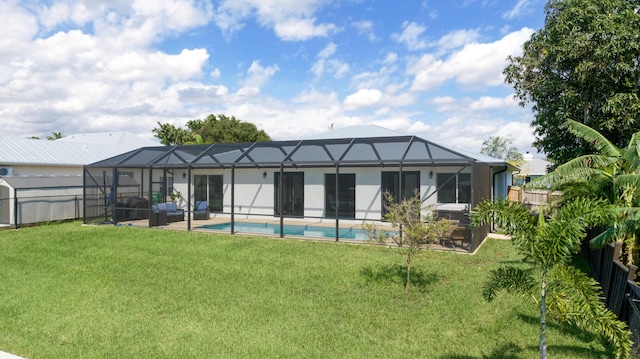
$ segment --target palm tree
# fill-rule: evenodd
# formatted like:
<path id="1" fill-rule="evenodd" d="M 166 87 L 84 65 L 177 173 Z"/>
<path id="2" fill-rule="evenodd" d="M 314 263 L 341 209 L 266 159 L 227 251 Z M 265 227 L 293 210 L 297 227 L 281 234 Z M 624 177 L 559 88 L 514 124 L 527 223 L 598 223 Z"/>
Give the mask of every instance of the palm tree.
<path id="1" fill-rule="evenodd" d="M 63 138 L 65 136 L 61 133 L 63 132 L 52 132 L 52 135 L 46 137 L 47 140 L 55 140 Z"/>
<path id="2" fill-rule="evenodd" d="M 483 141 L 480 153 L 496 158 L 503 159 L 507 161 L 513 162 L 517 162 L 522 160 L 524 156 L 518 152 L 516 147 L 511 144 L 513 143 L 509 139 L 497 136 L 492 136 L 487 140 Z"/>
<path id="3" fill-rule="evenodd" d="M 583 330 L 596 331 L 611 343 L 617 358 L 625 358 L 629 356 L 631 348 L 630 333 L 623 322 L 619 321 L 615 315 L 604 306 L 600 299 L 601 293 L 597 282 L 569 264 L 569 260 L 579 251 L 581 240 L 590 226 L 608 222 L 611 215 L 610 209 L 603 200 L 580 198 L 566 203 L 545 216 L 543 209 L 538 216 L 531 215 L 527 209 L 520 204 L 501 200 L 494 202 L 486 201 L 477 205 L 471 213 L 472 225 L 484 225 L 494 222 L 508 233 L 519 252 L 524 255 L 526 261 L 532 263 L 537 277 L 519 267 L 509 266 L 493 270 L 484 288 L 483 295 L 487 301 L 492 301 L 499 290 L 505 289 L 509 292 L 522 293 L 533 299 L 540 308 L 540 359 L 547 357 L 547 336 L 546 331 L 547 313 L 560 320 L 574 325 Z"/>
<path id="4" fill-rule="evenodd" d="M 564 124 L 569 132 L 593 145 L 597 152 L 593 154 L 585 155 L 576 158 L 557 167 L 555 171 L 533 181 L 527 186 L 552 188 L 564 191 L 566 199 L 578 197 L 603 198 L 616 207 L 618 215 L 607 230 L 593 239 L 591 243 L 593 247 L 600 248 L 610 242 L 615 240 L 623 243 L 627 256 L 627 265 L 634 264 L 633 252 L 635 248 L 640 217 L 640 131 L 633 134 L 626 148 L 622 149 L 616 146 L 597 131 L 577 121 L 569 120 Z"/>

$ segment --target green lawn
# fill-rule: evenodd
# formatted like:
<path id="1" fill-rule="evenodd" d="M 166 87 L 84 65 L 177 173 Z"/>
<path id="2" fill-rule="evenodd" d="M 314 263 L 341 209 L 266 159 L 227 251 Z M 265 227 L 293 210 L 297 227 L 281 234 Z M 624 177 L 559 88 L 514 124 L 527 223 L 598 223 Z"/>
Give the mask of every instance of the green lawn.
<path id="1" fill-rule="evenodd" d="M 494 303 L 483 302 L 481 287 L 489 270 L 507 262 L 519 261 L 509 241 L 488 240 L 475 256 L 429 252 L 415 260 L 412 272 L 415 283 L 408 296 L 403 293 L 402 258 L 381 247 L 226 235 L 112 226 L 82 226 L 78 222 L 0 231 L 0 350 L 31 358 L 440 358 L 446 359 L 499 358 L 532 358 L 537 356 L 538 325 L 536 308 L 529 300 L 502 293 Z M 611 352 L 598 338 L 551 323 L 549 330 L 549 353 L 552 358 L 609 358 Z"/>

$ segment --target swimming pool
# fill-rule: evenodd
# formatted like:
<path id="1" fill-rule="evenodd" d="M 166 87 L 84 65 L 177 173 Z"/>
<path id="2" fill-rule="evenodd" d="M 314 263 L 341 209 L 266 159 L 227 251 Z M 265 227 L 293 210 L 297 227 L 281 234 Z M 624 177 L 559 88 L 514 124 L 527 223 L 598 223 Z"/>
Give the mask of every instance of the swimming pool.
<path id="1" fill-rule="evenodd" d="M 335 227 L 324 227 L 304 225 L 283 225 L 283 233 L 286 235 L 313 237 L 336 238 L 336 233 Z M 236 222 L 234 225 L 235 232 L 243 232 L 263 234 L 280 235 L 280 224 L 260 223 Z M 366 232 L 360 229 L 348 228 L 339 228 L 339 232 L 338 237 L 342 239 L 359 240 L 368 240 Z M 217 224 L 200 226 L 199 228 L 226 231 L 231 231 L 231 222 Z"/>

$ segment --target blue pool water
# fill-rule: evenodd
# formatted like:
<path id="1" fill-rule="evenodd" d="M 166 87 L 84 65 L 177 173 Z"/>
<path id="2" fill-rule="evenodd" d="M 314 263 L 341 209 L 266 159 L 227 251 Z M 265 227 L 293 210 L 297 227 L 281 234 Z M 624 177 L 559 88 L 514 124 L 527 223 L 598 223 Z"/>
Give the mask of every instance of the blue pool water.
<path id="1" fill-rule="evenodd" d="M 335 227 L 323 227 L 303 225 L 283 225 L 283 231 L 285 235 L 290 235 L 312 237 L 318 237 L 335 238 L 336 234 Z M 278 235 L 280 234 L 280 224 L 236 222 L 233 229 L 237 232 L 243 232 Z M 339 238 L 345 239 L 364 240 L 368 239 L 366 232 L 360 229 L 344 228 L 339 228 Z M 231 222 L 212 225 L 205 225 L 198 228 L 201 228 L 226 231 L 231 231 Z"/>

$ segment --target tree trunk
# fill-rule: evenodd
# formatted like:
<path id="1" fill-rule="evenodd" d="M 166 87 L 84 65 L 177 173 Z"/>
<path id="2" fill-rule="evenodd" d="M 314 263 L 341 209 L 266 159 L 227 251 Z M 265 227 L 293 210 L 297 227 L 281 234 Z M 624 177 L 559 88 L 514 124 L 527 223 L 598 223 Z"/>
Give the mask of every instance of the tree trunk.
<path id="1" fill-rule="evenodd" d="M 540 314 L 540 359 L 547 359 L 547 351 L 546 328 L 546 284 L 547 286 L 546 278 L 546 274 L 543 274 L 541 284 L 541 291 Z"/>
<path id="2" fill-rule="evenodd" d="M 408 256 L 407 263 L 407 274 L 405 290 L 405 294 L 408 294 L 409 287 L 410 281 L 411 260 Z"/>

